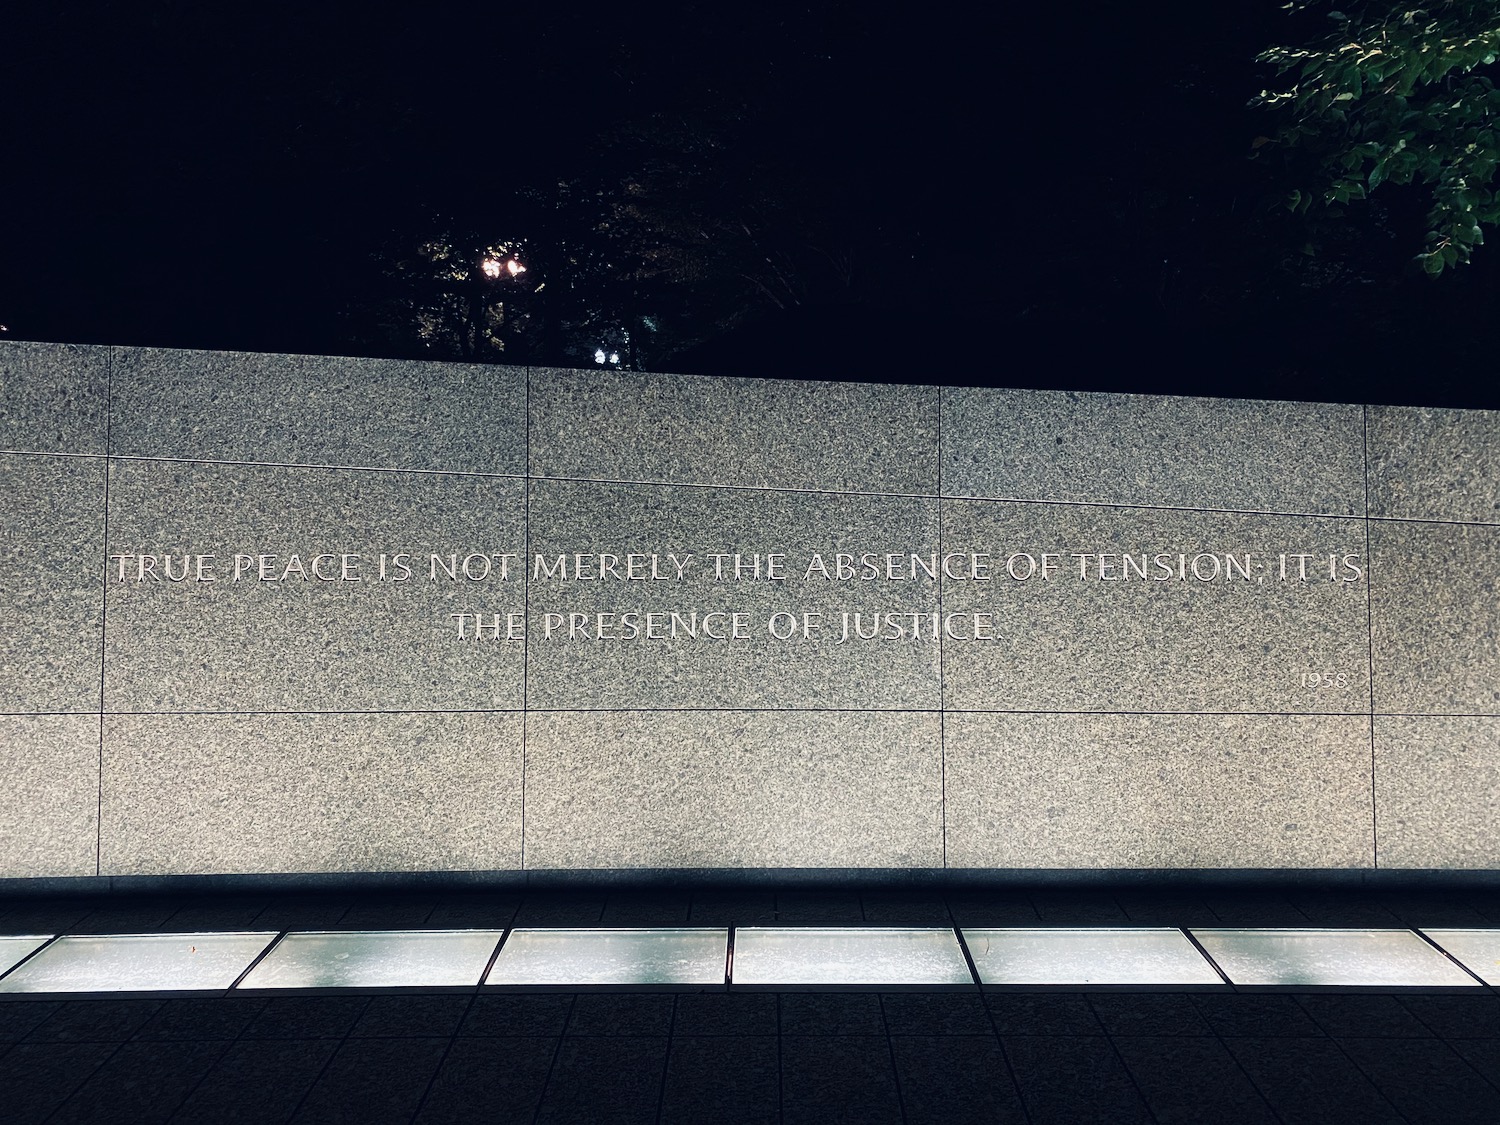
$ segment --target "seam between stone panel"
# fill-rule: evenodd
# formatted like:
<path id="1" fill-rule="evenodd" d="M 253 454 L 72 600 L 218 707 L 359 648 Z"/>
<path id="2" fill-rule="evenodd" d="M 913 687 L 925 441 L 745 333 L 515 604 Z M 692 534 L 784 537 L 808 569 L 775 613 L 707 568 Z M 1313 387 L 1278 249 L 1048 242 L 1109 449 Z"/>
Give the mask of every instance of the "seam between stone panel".
<path id="1" fill-rule="evenodd" d="M 1071 501 L 1030 498 L 848 490 L 752 485 L 533 475 L 526 473 L 487 473 L 463 470 L 359 465 L 353 464 L 252 461 L 205 457 L 175 457 L 119 454 L 101 455 L 32 450 L 0 449 L 0 455 L 90 458 L 123 461 L 236 466 L 465 477 L 626 486 L 729 490 L 734 491 L 908 499 L 939 499 L 986 503 L 1022 504 L 1048 506 L 1298 518 L 1336 519 L 1429 524 L 1449 526 L 1500 527 L 1500 521 L 1466 520 L 1400 516 L 1360 516 L 1343 513 L 1201 507 L 1140 502 Z"/>
<path id="2" fill-rule="evenodd" d="M 840 496 L 882 497 L 909 499 L 937 499 L 934 493 L 858 490 L 777 485 L 750 485 L 726 483 L 712 483 L 643 479 L 557 476 L 537 473 L 529 478 L 533 480 L 556 483 L 589 484 L 621 486 L 762 492 Z"/>
<path id="3" fill-rule="evenodd" d="M 1445 526 L 1474 527 L 1500 527 L 1500 521 L 1459 520 L 1455 519 L 1448 520 L 1425 517 L 1381 516 L 1372 516 L 1367 518 L 1367 522 L 1398 523 L 1412 523 Z"/>
<path id="4" fill-rule="evenodd" d="M 107 454 L 102 453 L 72 453 L 57 451 L 14 449 L 0 449 L 0 455 L 9 456 L 23 456 L 56 457 L 79 459 L 91 459 L 106 460 Z"/>
<path id="5" fill-rule="evenodd" d="M 178 457 L 114 454 L 114 460 L 125 461 L 277 468 L 425 475 L 473 477 L 488 479 L 526 480 L 526 473 L 489 473 L 452 469 L 433 469 L 408 467 L 375 466 L 335 463 L 309 463 L 243 460 L 206 457 Z"/>
<path id="6" fill-rule="evenodd" d="M 1050 500 L 1032 498 L 959 495 L 945 495 L 943 499 L 991 503 L 1031 504 L 1035 505 L 1157 511 L 1175 511 L 1212 514 L 1225 514 L 1304 518 L 1321 518 L 1355 520 L 1363 518 L 1349 513 L 1287 511 L 1260 509 L 1243 509 L 1134 502 Z"/>
<path id="7" fill-rule="evenodd" d="M 819 495 L 954 500 L 988 503 L 1025 504 L 1032 505 L 1153 511 L 1177 511 L 1198 513 L 1355 520 L 1363 518 L 1349 513 L 1288 511 L 1202 507 L 1141 502 L 1082 501 L 952 494 L 935 494 L 918 492 L 864 491 L 768 485 L 748 485 L 636 479 L 555 476 L 540 474 L 529 479 L 546 482 L 625 486 L 703 489 Z"/>
<path id="8" fill-rule="evenodd" d="M 940 633 L 937 653 L 939 680 L 939 732 L 941 845 L 942 867 L 948 868 L 948 839 L 946 775 L 946 716 L 947 704 L 945 682 L 945 654 L 946 640 Z M 943 454 L 943 388 L 939 385 L 937 393 L 938 406 L 937 419 L 938 496 L 937 501 L 937 546 L 939 556 L 945 556 L 942 486 Z M 944 582 L 936 581 L 939 619 L 944 612 L 943 594 Z"/>
<path id="9" fill-rule="evenodd" d="M 1374 716 L 1375 712 L 1375 698 L 1373 638 L 1373 595 L 1372 590 L 1374 569 L 1371 542 L 1370 494 L 1369 417 L 1369 405 L 1363 408 L 1364 429 L 1363 434 L 1365 501 L 1365 531 L 1367 638 L 1367 672 L 1369 684 L 1370 779 L 1371 783 L 1370 803 L 1372 839 L 1372 867 L 1379 869 L 1377 775 Z"/>
<path id="10" fill-rule="evenodd" d="M 105 716 L 194 716 L 232 715 L 253 716 L 327 715 L 443 715 L 552 713 L 559 714 L 623 713 L 659 713 L 864 714 L 897 715 L 914 714 L 1080 716 L 1123 716 L 1150 717 L 1161 716 L 1326 718 L 1369 717 L 1369 711 L 1224 711 L 1202 710 L 1094 710 L 910 707 L 703 706 L 623 706 L 611 707 L 555 706 L 495 708 L 391 709 L 376 710 L 307 708 L 274 710 L 211 709 L 195 710 L 105 710 Z M 1448 718 L 1498 718 L 1497 713 L 1418 712 L 1414 713 L 1378 712 L 1379 717 Z M 80 712 L 31 711 L 4 711 L 0 715 L 93 715 L 99 713 L 93 710 Z"/>
<path id="11" fill-rule="evenodd" d="M 524 565 L 531 555 L 530 531 L 531 459 L 531 407 L 530 396 L 532 368 L 528 366 L 524 369 L 523 384 L 523 471 L 523 536 L 524 550 L 522 572 L 524 621 L 530 622 L 530 568 Z M 521 871 L 526 871 L 526 824 L 528 745 L 528 721 L 529 653 L 531 645 L 531 631 L 528 627 L 523 634 L 523 648 L 521 716 L 520 834 L 518 864 Z"/>
<path id="12" fill-rule="evenodd" d="M 112 379 L 116 348 L 110 344 L 106 366 L 103 509 L 101 555 L 98 561 L 100 577 L 101 615 L 99 649 L 99 724 L 96 790 L 96 876 L 102 875 L 102 817 L 106 703 L 105 697 L 109 535 L 111 446 L 112 442 Z"/>

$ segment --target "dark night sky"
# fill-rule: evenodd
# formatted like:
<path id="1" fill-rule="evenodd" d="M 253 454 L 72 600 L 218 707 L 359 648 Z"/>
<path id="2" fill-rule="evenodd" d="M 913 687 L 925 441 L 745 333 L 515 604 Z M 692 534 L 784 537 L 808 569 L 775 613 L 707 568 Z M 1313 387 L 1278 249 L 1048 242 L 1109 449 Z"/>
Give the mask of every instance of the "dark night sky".
<path id="1" fill-rule="evenodd" d="M 535 193 L 559 182 L 611 182 L 605 139 L 641 120 L 711 116 L 733 105 L 727 173 L 783 184 L 784 238 L 840 248 L 851 281 L 843 289 L 813 283 L 799 308 L 754 310 L 665 365 L 677 370 L 1500 407 L 1490 374 L 1497 268 L 1489 259 L 1433 284 L 1409 268 L 1422 236 L 1420 200 L 1392 189 L 1314 259 L 1297 222 L 1265 206 L 1282 189 L 1270 167 L 1248 159 L 1250 138 L 1274 127 L 1244 103 L 1269 80 L 1252 56 L 1297 28 L 1273 0 L 1148 4 L 938 5 L 890 15 L 867 4 L 617 6 L 601 15 L 492 3 L 383 15 L 368 7 L 268 3 L 248 7 L 158 0 L 73 6 L 24 1 L 8 10 L 0 124 L 7 156 L 0 223 L 0 320 L 13 338 L 367 354 L 381 350 L 352 332 L 346 312 L 380 288 L 378 258 L 442 214 L 514 238 L 536 234 Z"/>

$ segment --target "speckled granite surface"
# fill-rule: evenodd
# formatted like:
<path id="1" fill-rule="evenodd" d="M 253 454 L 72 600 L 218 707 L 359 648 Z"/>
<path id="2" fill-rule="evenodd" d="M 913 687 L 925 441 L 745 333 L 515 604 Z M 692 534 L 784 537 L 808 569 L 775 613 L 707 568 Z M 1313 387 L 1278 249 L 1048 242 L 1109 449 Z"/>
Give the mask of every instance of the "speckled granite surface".
<path id="1" fill-rule="evenodd" d="M 1370 514 L 1376 517 L 1419 520 L 1440 520 L 1500 523 L 1500 412 L 1491 411 L 1371 406 L 1369 412 Z"/>
<path id="2" fill-rule="evenodd" d="M 105 466 L 102 458 L 0 454 L 0 524 L 5 530 L 0 545 L 0 604 L 4 625 L 0 630 L 0 712 L 93 711 L 99 709 L 99 652 L 104 597 L 100 571 L 104 531 Z"/>
<path id="3" fill-rule="evenodd" d="M 1363 716 L 950 714 L 944 719 L 948 802 L 947 838 L 949 866 L 988 868 L 1182 868 L 1367 867 L 1373 865 L 1369 718 Z"/>
<path id="4" fill-rule="evenodd" d="M 540 476 L 668 483 L 936 495 L 937 473 L 938 390 L 932 387 L 684 376 L 598 370 L 578 371 L 538 368 L 530 370 L 531 474 Z"/>
<path id="5" fill-rule="evenodd" d="M 1488 716 L 1375 716 L 1375 786 L 1380 865 L 1386 868 L 1500 869 L 1500 833 L 1496 833 L 1496 811 L 1500 804 L 1500 717 Z"/>
<path id="6" fill-rule="evenodd" d="M 101 873 L 220 874 L 256 872 L 505 870 L 520 862 L 521 719 L 518 713 L 420 715 L 194 715 L 110 716 L 104 721 Z"/>
<path id="7" fill-rule="evenodd" d="M 428 710 L 509 708 L 521 705 L 523 651 L 520 639 L 458 637 L 453 613 L 507 614 L 523 610 L 524 593 L 518 573 L 501 580 L 496 560 L 484 580 L 451 579 L 430 560 L 518 551 L 524 524 L 523 484 L 513 478 L 115 460 L 111 468 L 110 554 L 172 554 L 180 574 L 184 555 L 214 554 L 215 581 L 196 581 L 196 560 L 184 582 L 140 578 L 140 560 L 112 560 L 107 591 L 105 708 L 112 711 Z M 397 554 L 406 554 L 411 577 L 398 582 Z M 260 579 L 262 554 L 270 557 L 268 581 Z M 249 559 L 236 582 L 237 554 Z M 388 556 L 386 581 L 380 579 L 381 554 Z M 359 558 L 346 570 L 344 555 Z"/>
<path id="8" fill-rule="evenodd" d="M 111 348 L 82 345 L 0 341 L 0 450 L 7 450 L 80 454 L 105 454 Z"/>
<path id="9" fill-rule="evenodd" d="M 1427 713 L 1500 714 L 1500 527 L 1373 521 L 1370 527 L 1372 560 L 1372 652 L 1375 682 L 1374 700 L 1376 713 Z"/>
<path id="10" fill-rule="evenodd" d="M 532 713 L 527 724 L 527 864 L 539 868 L 852 867 L 929 868 L 942 866 L 940 723 L 937 713 L 715 712 L 611 712 Z"/>
<path id="11" fill-rule="evenodd" d="M 1341 515 L 1364 515 L 1363 416 L 1359 406 L 1221 399 L 952 387 L 943 393 L 943 495 Z"/>
<path id="12" fill-rule="evenodd" d="M 514 367 L 331 357 L 117 348 L 111 385 L 111 451 L 112 455 L 515 474 L 525 473 L 524 370 Z"/>
<path id="13" fill-rule="evenodd" d="M 1117 395 L 745 380 L 286 356 L 0 344 L 0 446 L 1 452 L 0 745 L 16 778 L 17 872 L 91 874 L 100 840 L 105 875 L 731 868 L 747 869 L 1497 868 L 1489 837 L 1500 704 L 1500 433 L 1491 414 Z M 103 828 L 98 827 L 100 722 L 104 723 Z"/>
<path id="14" fill-rule="evenodd" d="M 844 608 L 928 614 L 938 609 L 936 585 L 930 578 L 895 582 L 837 578 L 836 555 L 936 550 L 937 502 L 929 499 L 533 481 L 530 508 L 531 554 L 550 561 L 579 552 L 656 553 L 663 580 L 598 579 L 568 582 L 532 576 L 529 595 L 533 617 L 528 660 L 528 704 L 533 707 L 743 707 L 936 708 L 939 704 L 937 645 L 930 640 L 842 642 Z M 661 639 L 647 639 L 643 615 L 637 639 L 599 640 L 599 613 L 663 613 Z M 716 640 L 701 628 L 697 639 L 670 639 L 671 613 L 719 614 L 712 626 L 726 640 Z M 546 637 L 546 612 L 585 614 L 584 631 L 568 640 L 571 617 Z M 784 552 L 784 580 L 769 580 L 767 555 Z M 807 575 L 813 554 L 822 554 L 833 576 Z M 680 582 L 667 554 L 692 557 Z M 740 554 L 743 578 L 735 581 L 732 556 L 715 561 L 713 556 Z M 803 634 L 803 614 L 819 612 L 818 627 Z M 736 637 L 728 614 L 742 615 L 742 637 Z M 627 631 L 617 615 L 610 635 L 623 639 Z M 763 556 L 760 580 L 753 577 L 755 554 Z"/>
<path id="15" fill-rule="evenodd" d="M 944 552 L 990 551 L 991 581 L 944 581 L 943 612 L 993 613 L 994 638 L 944 644 L 944 705 L 961 710 L 1362 712 L 1368 708 L 1367 615 L 1365 585 L 1342 561 L 1363 568 L 1364 520 L 968 501 L 944 501 Z M 1309 690 L 1302 679 L 1309 672 L 1334 672 L 1333 688 Z M 1043 579 L 1042 554 L 1050 554 L 1057 569 Z M 1338 559 L 1330 581 L 1328 556 Z M 1127 571 L 1125 554 L 1137 564 Z"/>
<path id="16" fill-rule="evenodd" d="M 0 802 L 0 878 L 25 878 L 94 875 L 96 866 L 99 723 L 98 715 L 0 715 L 0 758 L 4 771 L 4 790 Z"/>

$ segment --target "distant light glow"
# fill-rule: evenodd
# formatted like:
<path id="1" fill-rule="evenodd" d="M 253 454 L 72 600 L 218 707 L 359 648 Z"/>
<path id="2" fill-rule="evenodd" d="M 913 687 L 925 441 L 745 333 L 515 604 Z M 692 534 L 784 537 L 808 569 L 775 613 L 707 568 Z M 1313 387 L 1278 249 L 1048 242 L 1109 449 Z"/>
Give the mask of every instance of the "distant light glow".
<path id="1" fill-rule="evenodd" d="M 493 258 L 486 258 L 481 263 L 481 269 L 485 276 L 494 279 L 500 276 L 502 269 L 501 263 Z"/>
<path id="2" fill-rule="evenodd" d="M 601 349 L 596 349 L 594 356 L 594 361 L 599 364 L 603 364 L 607 361 L 606 353 Z"/>
<path id="3" fill-rule="evenodd" d="M 514 258 L 512 258 L 505 263 L 506 268 L 512 277 L 526 271 L 526 267 Z"/>
<path id="4" fill-rule="evenodd" d="M 611 352 L 608 358 L 609 363 L 614 364 L 620 364 L 620 355 L 616 352 Z"/>

